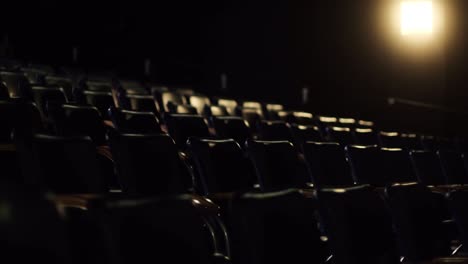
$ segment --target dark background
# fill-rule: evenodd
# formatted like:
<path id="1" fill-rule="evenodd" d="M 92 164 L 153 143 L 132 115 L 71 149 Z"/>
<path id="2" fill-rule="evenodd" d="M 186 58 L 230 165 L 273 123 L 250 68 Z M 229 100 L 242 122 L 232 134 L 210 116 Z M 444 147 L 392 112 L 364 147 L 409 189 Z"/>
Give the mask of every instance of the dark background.
<path id="1" fill-rule="evenodd" d="M 95 71 L 112 70 L 124 78 L 142 78 L 145 58 L 151 60 L 151 78 L 157 82 L 172 85 L 191 85 L 199 91 L 212 95 L 223 94 L 240 98 L 284 103 L 290 107 L 304 109 L 315 113 L 375 119 L 384 126 L 421 132 L 431 132 L 443 134 L 463 134 L 467 118 L 464 114 L 406 106 L 388 106 L 387 97 L 397 97 L 438 105 L 460 112 L 468 111 L 466 103 L 468 91 L 465 87 L 467 72 L 468 17 L 465 16 L 467 4 L 462 0 L 442 1 L 447 19 L 445 28 L 439 39 L 410 47 L 400 41 L 399 31 L 393 31 L 387 26 L 391 7 L 399 2 L 392 0 L 319 1 L 285 0 L 268 2 L 243 0 L 169 1 L 130 1 L 124 0 L 109 2 L 82 0 L 59 1 L 45 0 L 32 3 L 18 1 L 6 4 L 0 17 L 2 49 L 3 56 L 56 65 L 72 65 L 72 46 L 79 49 L 78 66 Z M 223 72 L 228 76 L 228 91 L 220 90 L 220 76 Z M 310 88 L 309 102 L 303 106 L 301 99 L 302 87 Z"/>

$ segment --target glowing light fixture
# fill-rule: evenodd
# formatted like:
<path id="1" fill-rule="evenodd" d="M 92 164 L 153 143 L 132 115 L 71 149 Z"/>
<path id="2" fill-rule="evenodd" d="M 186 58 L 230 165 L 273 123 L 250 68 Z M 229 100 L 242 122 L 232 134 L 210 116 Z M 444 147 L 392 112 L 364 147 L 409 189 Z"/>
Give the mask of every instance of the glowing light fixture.
<path id="1" fill-rule="evenodd" d="M 432 1 L 418 0 L 414 1 L 405 1 L 401 2 L 400 25 L 401 33 L 403 36 L 414 35 L 425 35 L 432 34 L 433 30 L 433 5 Z"/>

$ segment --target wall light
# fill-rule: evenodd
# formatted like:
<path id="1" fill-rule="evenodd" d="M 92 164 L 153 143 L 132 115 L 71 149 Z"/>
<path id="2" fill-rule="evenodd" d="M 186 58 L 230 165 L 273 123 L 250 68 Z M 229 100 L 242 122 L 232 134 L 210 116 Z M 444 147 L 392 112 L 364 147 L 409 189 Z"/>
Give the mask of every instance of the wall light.
<path id="1" fill-rule="evenodd" d="M 400 13 L 400 25 L 401 35 L 405 36 L 412 35 L 428 35 L 432 34 L 433 30 L 434 19 L 433 14 L 433 5 L 432 1 L 417 0 L 415 1 L 405 1 L 401 2 Z"/>

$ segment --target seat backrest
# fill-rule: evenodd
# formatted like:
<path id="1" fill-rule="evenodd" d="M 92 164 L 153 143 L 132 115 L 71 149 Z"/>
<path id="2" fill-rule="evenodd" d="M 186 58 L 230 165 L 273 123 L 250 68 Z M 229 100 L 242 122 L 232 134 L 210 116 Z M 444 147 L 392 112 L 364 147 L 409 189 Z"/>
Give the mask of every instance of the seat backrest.
<path id="1" fill-rule="evenodd" d="M 190 137 L 195 137 L 206 138 L 210 137 L 210 134 L 207 123 L 203 117 L 196 115 L 167 114 L 166 114 L 165 118 L 166 124 L 168 128 L 169 133 L 174 140 L 180 148 L 185 148 L 187 139 Z"/>
<path id="2" fill-rule="evenodd" d="M 170 102 L 173 104 L 178 105 L 182 105 L 187 104 L 186 98 L 184 96 L 174 92 L 168 91 L 165 91 L 161 92 L 159 96 L 160 96 L 159 100 L 160 104 L 160 111 L 166 112 L 170 112 L 170 110 L 168 104 Z"/>
<path id="3" fill-rule="evenodd" d="M 381 173 L 385 175 L 385 178 L 390 179 L 392 183 L 399 183 L 416 182 L 417 180 L 412 166 L 410 157 L 408 151 L 402 149 L 394 148 L 381 148 L 380 153 L 381 159 L 383 163 L 383 167 L 381 169 Z"/>
<path id="4" fill-rule="evenodd" d="M 221 98 L 217 99 L 217 105 L 225 107 L 229 114 L 229 115 L 233 116 L 236 115 L 236 109 L 238 105 L 237 101 L 233 99 L 232 99 Z"/>
<path id="5" fill-rule="evenodd" d="M 256 130 L 257 129 L 260 122 L 264 117 L 261 109 L 251 108 L 239 108 L 240 114 L 241 117 L 248 122 L 250 127 L 254 130 Z"/>
<path id="6" fill-rule="evenodd" d="M 99 111 L 101 115 L 103 118 L 107 118 L 108 110 L 111 107 L 115 107 L 114 100 L 112 96 L 112 93 L 108 92 L 89 91 L 85 91 L 83 92 L 84 94 L 86 99 L 86 103 L 96 107 Z"/>
<path id="7" fill-rule="evenodd" d="M 422 150 L 414 150 L 410 152 L 410 155 L 414 170 L 419 182 L 424 185 L 443 185 L 446 183 L 444 175 L 439 158 L 435 152 L 426 151 Z"/>
<path id="8" fill-rule="evenodd" d="M 22 98 L 26 100 L 33 100 L 33 97 L 31 87 L 29 81 L 26 76 L 22 73 L 16 72 L 0 72 L 0 80 L 5 84 L 8 89 L 10 99 L 11 98 Z"/>
<path id="9" fill-rule="evenodd" d="M 198 113 L 201 114 L 205 111 L 204 110 L 205 106 L 209 106 L 210 104 L 210 100 L 207 96 L 199 95 L 191 95 L 188 100 L 190 105 L 196 108 Z"/>
<path id="10" fill-rule="evenodd" d="M 195 162 L 195 166 L 199 177 L 197 186 L 201 184 L 203 195 L 215 193 L 225 193 L 230 192 L 251 190 L 256 182 L 256 180 L 252 165 L 237 142 L 232 139 L 220 140 L 213 140 L 190 138 L 188 144 L 188 148 Z"/>
<path id="11" fill-rule="evenodd" d="M 461 242 L 464 244 L 468 244 L 468 206 L 467 208 L 468 202 L 468 190 L 456 190 L 448 193 L 447 198 L 450 211 L 452 214 L 456 223 L 457 229 L 460 235 Z"/>
<path id="12" fill-rule="evenodd" d="M 350 186 L 354 184 L 351 174 L 351 172 L 343 147 L 337 143 L 307 142 L 303 146 L 304 154 L 307 162 L 315 185 L 319 187 L 328 186 Z"/>
<path id="13" fill-rule="evenodd" d="M 378 135 L 379 140 L 379 144 L 381 147 L 390 148 L 403 148 L 404 146 L 400 133 L 396 132 L 392 132 L 381 131 Z"/>
<path id="14" fill-rule="evenodd" d="M 43 117 L 45 117 L 49 114 L 47 112 L 47 107 L 48 103 L 52 102 L 56 104 L 63 104 L 67 102 L 67 99 L 65 94 L 62 88 L 56 88 L 42 87 L 34 86 L 36 87 L 32 87 L 33 97 L 34 95 L 34 100 L 37 106 Z"/>
<path id="15" fill-rule="evenodd" d="M 257 141 L 253 140 L 247 142 L 247 149 L 250 157 L 254 164 L 260 188 L 264 191 L 277 190 L 281 189 L 307 186 L 312 180 L 307 171 L 306 164 L 300 160 L 296 149 L 292 143 L 287 141 Z"/>
<path id="16" fill-rule="evenodd" d="M 106 131 L 104 125 L 103 120 L 99 111 L 96 107 L 92 106 L 84 106 L 68 104 L 64 104 L 62 107 L 64 111 L 64 119 L 62 124 L 60 124 L 65 134 L 70 135 L 85 135 L 90 137 L 96 145 L 102 145 L 106 143 Z"/>
<path id="17" fill-rule="evenodd" d="M 259 127 L 258 131 L 259 133 L 259 138 L 262 140 L 279 140 L 288 141 L 292 142 L 293 140 L 292 134 L 288 126 L 285 122 L 281 121 L 262 121 L 259 123 Z"/>
<path id="18" fill-rule="evenodd" d="M 326 116 L 320 115 L 322 116 L 318 116 L 317 119 L 319 123 L 322 127 L 334 126 L 338 124 L 338 119 L 339 118 L 330 116 Z"/>
<path id="19" fill-rule="evenodd" d="M 49 75 L 45 76 L 45 83 L 48 87 L 50 86 L 63 89 L 65 96 L 66 94 L 67 99 L 72 99 L 73 87 L 73 81 L 70 79 L 65 77 Z"/>
<path id="20" fill-rule="evenodd" d="M 224 139 L 231 138 L 237 141 L 240 145 L 244 144 L 247 139 L 252 139 L 252 133 L 250 129 L 249 125 L 245 120 L 240 117 L 212 117 L 212 123 L 216 133 L 217 138 Z"/>
<path id="21" fill-rule="evenodd" d="M 347 127 L 337 127 L 333 126 L 331 127 L 327 127 L 326 131 L 327 131 L 329 141 L 332 142 L 336 142 L 344 146 L 355 143 L 354 142 L 351 132 L 351 129 Z"/>
<path id="22" fill-rule="evenodd" d="M 355 143 L 361 145 L 378 145 L 377 136 L 375 133 L 372 128 L 356 128 L 353 132 Z"/>
<path id="23" fill-rule="evenodd" d="M 436 152 L 439 157 L 442 167 L 445 179 L 447 184 L 464 184 L 468 183 L 468 177 L 463 158 L 461 153 L 453 151 L 444 151 L 440 150 Z"/>
<path id="24" fill-rule="evenodd" d="M 320 232 L 315 218 L 316 204 L 313 199 L 304 197 L 294 189 L 271 193 L 246 193 L 232 202 L 232 223 L 233 231 L 231 235 L 233 254 L 233 263 L 309 263 L 313 264 L 324 263 L 330 254 L 324 242 L 320 238 Z"/>
<path id="25" fill-rule="evenodd" d="M 158 111 L 157 110 L 156 103 L 152 95 L 132 95 L 128 94 L 127 97 L 129 101 L 130 110 L 136 111 L 157 113 Z"/>
<path id="26" fill-rule="evenodd" d="M 196 115 L 198 115 L 199 114 L 196 108 L 190 105 L 172 104 L 174 103 L 170 102 L 168 104 L 169 109 L 169 113 L 176 114 Z"/>
<path id="27" fill-rule="evenodd" d="M 344 127 L 348 127 L 352 128 L 356 126 L 357 122 L 357 120 L 353 118 L 345 117 L 342 117 L 338 118 L 338 123 L 339 125 Z"/>
<path id="28" fill-rule="evenodd" d="M 410 150 L 419 150 L 423 149 L 420 139 L 418 135 L 413 133 L 402 133 L 401 136 L 403 147 Z"/>
<path id="29" fill-rule="evenodd" d="M 206 106 L 203 113 L 204 115 L 209 117 L 214 116 L 218 117 L 223 116 L 228 116 L 230 115 L 227 110 L 226 107 L 222 106 L 210 105 L 212 106 Z"/>
<path id="30" fill-rule="evenodd" d="M 319 127 L 317 126 L 313 126 L 299 125 L 293 124 L 289 127 L 291 128 L 291 132 L 294 138 L 294 143 L 297 145 L 303 145 L 306 141 L 320 142 L 324 141 L 322 134 Z"/>
<path id="31" fill-rule="evenodd" d="M 33 162 L 32 166 L 36 166 L 33 170 L 36 174 L 37 182 L 46 189 L 56 193 L 76 194 L 83 193 L 103 193 L 107 191 L 106 183 L 99 170 L 96 148 L 89 137 L 64 137 L 44 135 L 39 134 L 34 137 L 32 146 Z"/>
<path id="32" fill-rule="evenodd" d="M 278 111 L 277 113 L 279 118 L 284 121 L 291 124 L 303 125 L 308 126 L 315 125 L 315 122 L 313 114 L 305 112 L 289 111 Z"/>
<path id="33" fill-rule="evenodd" d="M 407 261 L 427 261 L 437 257 L 448 256 L 450 252 L 450 239 L 448 239 L 446 230 L 444 230 L 443 224 L 445 208 L 445 204 L 444 200 L 439 198 L 439 194 L 431 192 L 427 187 L 414 183 L 408 184 L 397 184 L 386 188 L 385 192 L 389 206 L 391 211 L 399 246 L 400 254 L 405 257 Z"/>
<path id="34" fill-rule="evenodd" d="M 117 130 L 121 133 L 128 133 L 151 134 L 161 134 L 162 132 L 159 121 L 155 115 L 151 112 L 141 112 L 125 110 L 117 108 L 111 108 L 110 113 L 111 118 L 114 125 Z"/>
<path id="35" fill-rule="evenodd" d="M 333 263 L 345 263 L 349 264 L 370 263 L 399 263 L 399 257 L 393 233 L 391 218 L 388 212 L 385 202 L 379 194 L 370 187 L 364 185 L 354 187 L 334 189 L 321 189 L 317 190 L 317 198 L 319 206 L 319 214 L 324 230 L 327 235 L 330 249 L 333 253 Z"/>
<path id="36" fill-rule="evenodd" d="M 116 134 L 111 134 L 110 141 L 111 150 L 116 164 L 117 172 L 120 184 L 124 192 L 133 194 L 152 195 L 159 195 L 181 193 L 187 190 L 191 187 L 191 181 L 179 156 L 177 148 L 174 142 L 170 136 L 165 134 L 155 135 L 129 134 Z"/>
<path id="37" fill-rule="evenodd" d="M 25 137 L 30 138 L 35 133 L 40 132 L 43 128 L 40 113 L 34 103 L 20 101 L 16 102 L 6 101 L 0 101 L 0 142 L 5 143 L 11 143 L 12 136 L 23 138 Z"/>

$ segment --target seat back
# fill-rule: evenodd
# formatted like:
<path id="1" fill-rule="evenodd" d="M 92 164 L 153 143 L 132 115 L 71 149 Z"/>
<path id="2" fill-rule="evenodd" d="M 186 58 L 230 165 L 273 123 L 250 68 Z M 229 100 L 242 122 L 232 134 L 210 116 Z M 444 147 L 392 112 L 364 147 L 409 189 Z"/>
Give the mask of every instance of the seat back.
<path id="1" fill-rule="evenodd" d="M 351 174 L 351 170 L 347 161 L 343 147 L 336 143 L 306 142 L 303 147 L 305 157 L 309 167 L 315 185 L 319 187 L 330 186 L 350 186 L 354 184 Z"/>
<path id="2" fill-rule="evenodd" d="M 188 143 L 188 148 L 195 162 L 195 166 L 199 177 L 198 181 L 204 195 L 215 193 L 225 193 L 230 192 L 251 190 L 256 182 L 256 180 L 252 165 L 245 155 L 237 142 L 232 139 L 220 140 L 212 140 L 191 138 Z"/>
<path id="3" fill-rule="evenodd" d="M 336 127 L 332 126 L 334 127 L 327 127 L 328 140 L 331 142 L 336 142 L 344 146 L 355 143 L 354 142 L 351 132 L 351 129 L 347 127 Z"/>
<path id="4" fill-rule="evenodd" d="M 278 190 L 282 189 L 307 186 L 312 180 L 307 171 L 305 163 L 300 160 L 296 149 L 293 144 L 287 141 L 248 141 L 247 146 L 248 153 L 254 164 L 260 188 L 264 191 Z"/>
<path id="5" fill-rule="evenodd" d="M 101 115 L 103 118 L 107 118 L 108 110 L 111 107 L 115 107 L 114 100 L 112 96 L 112 93 L 108 92 L 88 91 L 87 90 L 83 92 L 85 96 L 86 100 L 86 103 L 96 107 L 99 111 Z"/>
<path id="6" fill-rule="evenodd" d="M 404 146 L 400 133 L 396 132 L 392 132 L 381 131 L 378 135 L 379 140 L 379 144 L 381 147 L 390 148 L 403 148 Z"/>
<path id="7" fill-rule="evenodd" d="M 279 118 L 287 123 L 300 125 L 309 126 L 315 125 L 314 117 L 313 114 L 305 112 L 289 111 L 278 111 L 277 113 Z"/>
<path id="8" fill-rule="evenodd" d="M 384 186 L 393 180 L 386 178 L 387 175 L 382 173 L 383 162 L 380 156 L 380 150 L 378 146 L 362 146 L 352 145 L 346 147 L 347 156 L 348 156 L 352 170 L 354 181 L 359 184 L 369 184 L 375 186 Z"/>
<path id="9" fill-rule="evenodd" d="M 216 133 L 217 137 L 222 139 L 231 138 L 237 141 L 242 147 L 247 139 L 252 139 L 252 133 L 250 129 L 249 124 L 243 119 L 239 117 L 212 117 L 212 123 Z"/>
<path id="10" fill-rule="evenodd" d="M 32 87 L 32 89 L 34 100 L 40 112 L 44 118 L 48 115 L 47 110 L 47 105 L 52 102 L 56 104 L 63 104 L 67 102 L 67 99 L 65 94 L 62 88 L 54 88 L 44 87 L 34 86 L 36 87 Z"/>
<path id="11" fill-rule="evenodd" d="M 410 152 L 410 155 L 414 170 L 419 182 L 424 185 L 443 185 L 446 183 L 444 175 L 439 158 L 435 152 L 426 151 L 422 150 L 414 150 Z"/>
<path id="12" fill-rule="evenodd" d="M 185 148 L 187 140 L 190 137 L 208 138 L 210 135 L 207 123 L 203 117 L 196 115 L 166 114 L 166 124 L 168 128 L 169 133 L 174 140 L 180 148 Z"/>
<path id="13" fill-rule="evenodd" d="M 111 108 L 110 116 L 115 127 L 120 133 L 128 133 L 151 134 L 158 134 L 162 133 L 159 121 L 156 117 L 152 112 L 141 112 L 125 110 L 117 108 Z"/>
<path id="14" fill-rule="evenodd" d="M 155 101 L 152 95 L 138 95 L 128 94 L 127 97 L 129 101 L 129 104 L 130 110 L 143 112 L 147 112 L 158 113 Z"/>
<path id="15" fill-rule="evenodd" d="M 378 144 L 377 137 L 373 129 L 369 128 L 356 128 L 353 132 L 355 143 L 361 145 L 376 145 Z"/>
<path id="16" fill-rule="evenodd" d="M 463 158 L 461 153 L 453 151 L 444 151 L 440 150 L 436 152 L 439 157 L 442 167 L 445 179 L 447 184 L 464 184 L 468 183 L 468 177 Z"/>
<path id="17" fill-rule="evenodd" d="M 0 79 L 5 85 L 8 89 L 9 97 L 12 98 L 22 98 L 25 100 L 33 101 L 33 97 L 30 83 L 26 76 L 22 73 L 16 72 L 0 72 Z"/>
<path id="18" fill-rule="evenodd" d="M 39 134 L 34 137 L 32 146 L 33 162 L 34 169 L 32 171 L 36 173 L 37 182 L 46 189 L 56 193 L 67 194 L 90 193 L 102 193 L 107 191 L 106 183 L 99 170 L 96 148 L 89 137 L 63 137 L 44 135 Z"/>
<path id="19" fill-rule="evenodd" d="M 67 135 L 83 135 L 91 137 L 91 138 L 96 145 L 102 145 L 106 143 L 106 131 L 104 125 L 103 120 L 99 111 L 96 107 L 92 106 L 84 106 L 68 104 L 64 104 L 62 107 L 64 112 L 64 120 L 61 121 L 62 131 Z"/>
<path id="20" fill-rule="evenodd" d="M 186 98 L 184 96 L 174 92 L 168 91 L 164 91 L 159 94 L 158 99 L 160 106 L 160 111 L 165 112 L 170 112 L 170 109 L 168 103 L 170 103 L 170 102 L 175 105 L 182 105 L 187 104 Z"/>
<path id="21" fill-rule="evenodd" d="M 112 134 L 110 141 L 111 150 L 115 163 L 120 184 L 124 192 L 133 194 L 152 195 L 157 195 L 181 193 L 189 189 L 192 185 L 186 169 L 181 161 L 175 144 L 171 137 L 165 134 L 155 135 L 127 134 Z"/>
<path id="22" fill-rule="evenodd" d="M 322 134 L 319 127 L 317 126 L 309 126 L 292 124 L 290 127 L 294 139 L 294 143 L 298 146 L 302 146 L 306 141 L 320 142 L 324 141 Z"/>
<path id="23" fill-rule="evenodd" d="M 210 100 L 207 96 L 199 95 L 192 95 L 191 97 L 190 95 L 188 100 L 190 105 L 197 109 L 197 111 L 200 115 L 201 114 L 204 112 L 205 106 L 209 106 L 210 104 Z"/>
<path id="24" fill-rule="evenodd" d="M 281 121 L 261 121 L 259 124 L 259 128 L 258 130 L 259 134 L 259 138 L 262 140 L 267 140 L 288 141 L 292 142 L 293 138 L 290 130 L 288 126 L 285 122 Z"/>
<path id="25" fill-rule="evenodd" d="M 450 252 L 450 241 L 443 227 L 445 207 L 443 199 L 439 199 L 439 195 L 430 191 L 427 187 L 414 183 L 408 184 L 398 184 L 387 187 L 385 191 L 392 215 L 399 246 L 400 254 L 405 257 L 407 261 L 425 261 L 430 260 L 436 257 L 448 256 Z"/>
<path id="26" fill-rule="evenodd" d="M 212 106 L 206 106 L 203 113 L 205 116 L 212 117 L 217 117 L 228 116 L 230 115 L 227 110 L 226 107 L 222 106 L 210 105 Z"/>
<path id="27" fill-rule="evenodd" d="M 391 218 L 389 214 L 385 203 L 381 196 L 370 187 L 365 185 L 356 187 L 333 189 L 322 189 L 317 191 L 317 199 L 320 206 L 319 209 L 321 222 L 327 235 L 330 248 L 333 253 L 333 263 L 347 263 L 351 264 L 368 263 L 378 263 L 382 264 L 395 263 L 399 263 L 398 254 L 393 233 Z"/>

